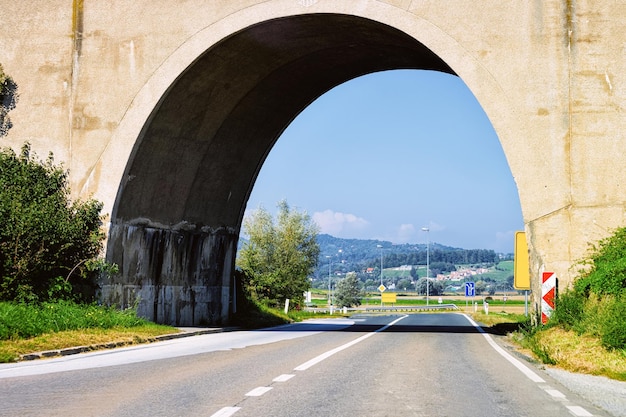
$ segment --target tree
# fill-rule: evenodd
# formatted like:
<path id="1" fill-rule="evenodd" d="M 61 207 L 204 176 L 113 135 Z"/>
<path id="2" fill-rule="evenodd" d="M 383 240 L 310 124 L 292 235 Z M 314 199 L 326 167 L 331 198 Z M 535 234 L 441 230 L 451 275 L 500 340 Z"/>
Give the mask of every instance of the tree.
<path id="1" fill-rule="evenodd" d="M 344 278 L 338 281 L 335 294 L 335 302 L 338 307 L 346 307 L 359 306 L 361 303 L 361 292 L 359 286 L 359 281 L 356 272 L 348 272 Z"/>
<path id="2" fill-rule="evenodd" d="M 476 295 L 480 295 L 486 291 L 487 287 L 486 283 L 483 281 L 477 281 L 475 284 L 475 291 Z"/>
<path id="3" fill-rule="evenodd" d="M 400 280 L 397 285 L 398 288 L 404 290 L 412 290 L 413 288 L 413 284 L 410 279 L 406 279 L 406 278 Z"/>
<path id="4" fill-rule="evenodd" d="M 10 149 L 0 149 L 0 301 L 44 301 L 62 298 L 85 299 L 95 288 L 95 275 L 88 276 L 101 251 L 104 235 L 100 228 L 101 224 L 100 213 L 103 204 L 94 200 L 70 202 L 67 181 L 67 172 L 53 165 L 53 157 L 51 153 L 46 162 L 37 161 L 30 153 L 30 145 L 25 143 L 19 156 Z"/>
<path id="5" fill-rule="evenodd" d="M 437 296 L 443 294 L 444 287 L 442 282 L 431 279 L 433 278 L 428 278 L 428 284 L 428 288 L 426 282 L 427 282 L 427 278 L 423 277 L 418 280 L 416 287 L 419 294 L 426 294 L 428 289 L 428 294 L 430 296 Z"/>
<path id="6" fill-rule="evenodd" d="M 293 305 L 302 304 L 304 292 L 308 290 L 310 285 L 309 277 L 317 265 L 320 249 L 316 239 L 319 230 L 308 214 L 291 209 L 285 200 L 277 204 L 278 210 L 276 222 L 271 214 L 261 207 L 245 219 L 243 225 L 244 232 L 250 239 L 243 244 L 237 259 L 237 265 L 243 272 L 245 276 L 244 288 L 252 298 L 276 305 L 287 299 L 292 300 Z"/>

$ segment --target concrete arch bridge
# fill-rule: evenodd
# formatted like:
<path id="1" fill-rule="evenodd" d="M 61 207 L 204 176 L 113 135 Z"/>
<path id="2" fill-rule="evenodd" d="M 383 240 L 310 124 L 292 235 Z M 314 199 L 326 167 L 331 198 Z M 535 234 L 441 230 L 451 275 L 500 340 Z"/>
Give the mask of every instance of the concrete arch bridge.
<path id="1" fill-rule="evenodd" d="M 303 0 L 172 1 L 160 0 L 23 0 L 4 3 L 0 8 L 0 62 L 18 85 L 17 107 L 8 113 L 13 126 L 1 139 L 2 145 L 18 148 L 27 140 L 40 155 L 50 152 L 70 170 L 71 189 L 76 197 L 93 197 L 104 202 L 108 229 L 107 258 L 120 266 L 120 274 L 103 284 L 103 298 L 124 306 L 139 300 L 140 313 L 153 320 L 172 324 L 225 323 L 236 308 L 232 275 L 242 215 L 259 169 L 282 131 L 308 104 L 333 87 L 363 74 L 392 69 L 426 69 L 459 75 L 479 101 L 497 132 L 518 188 L 528 241 L 533 288 L 537 288 L 542 271 L 554 271 L 565 285 L 574 275 L 572 267 L 589 245 L 624 223 L 626 172 L 623 167 L 626 133 L 623 120 L 626 72 L 626 5 L 610 0 L 578 1 L 519 1 Z"/>

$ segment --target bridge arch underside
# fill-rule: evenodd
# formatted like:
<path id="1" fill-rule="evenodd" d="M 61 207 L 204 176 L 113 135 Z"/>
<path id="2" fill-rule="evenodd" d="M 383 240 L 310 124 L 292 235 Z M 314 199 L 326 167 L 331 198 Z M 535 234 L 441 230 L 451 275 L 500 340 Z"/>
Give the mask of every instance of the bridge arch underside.
<path id="1" fill-rule="evenodd" d="M 210 47 L 187 68 L 168 89 L 146 122 L 130 156 L 112 213 L 107 252 L 107 259 L 118 264 L 120 273 L 101 283 L 103 301 L 122 306 L 137 304 L 141 315 L 158 322 L 177 325 L 220 324 L 228 321 L 236 310 L 233 271 L 242 216 L 256 177 L 268 153 L 285 128 L 312 101 L 339 84 L 364 74 L 391 69 L 425 69 L 454 73 L 450 67 L 417 40 L 394 28 L 371 20 L 348 15 L 318 14 L 275 19 L 246 28 Z"/>

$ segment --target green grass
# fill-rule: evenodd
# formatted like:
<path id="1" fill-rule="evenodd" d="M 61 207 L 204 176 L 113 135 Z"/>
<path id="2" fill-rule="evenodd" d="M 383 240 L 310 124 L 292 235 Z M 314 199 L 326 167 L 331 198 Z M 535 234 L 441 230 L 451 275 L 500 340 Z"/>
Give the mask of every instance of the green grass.
<path id="1" fill-rule="evenodd" d="M 45 303 L 38 305 L 34 305 L 4 302 L 0 303 L 0 340 L 7 340 L 34 337 L 42 334 L 61 331 L 94 328 L 132 327 L 145 324 L 146 320 L 138 317 L 133 309 L 121 311 L 117 309 L 104 307 L 93 304 L 79 304 L 64 301 L 55 303 Z"/>
<path id="2" fill-rule="evenodd" d="M 80 346 L 115 342 L 123 344 L 142 343 L 158 335 L 177 333 L 178 329 L 168 326 L 158 325 L 136 316 L 135 310 L 131 309 L 123 311 L 91 304 L 86 305 L 69 302 L 48 303 L 34 305 L 0 302 L 0 362 L 11 362 L 17 360 L 22 354 Z"/>

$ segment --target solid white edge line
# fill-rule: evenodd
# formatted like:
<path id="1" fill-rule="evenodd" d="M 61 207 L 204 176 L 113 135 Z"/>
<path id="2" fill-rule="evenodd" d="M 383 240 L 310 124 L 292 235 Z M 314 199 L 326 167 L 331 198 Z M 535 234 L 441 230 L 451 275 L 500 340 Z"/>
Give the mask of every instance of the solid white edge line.
<path id="1" fill-rule="evenodd" d="M 533 381 L 539 383 L 543 383 L 546 381 L 543 379 L 529 368 L 516 359 L 498 345 L 474 320 L 465 314 L 461 313 L 485 338 L 492 347 L 495 350 L 508 361 L 519 370 L 527 377 Z"/>
<path id="2" fill-rule="evenodd" d="M 462 314 L 485 338 L 494 349 L 530 379 L 535 382 L 542 383 L 546 383 L 543 379 L 503 349 L 475 322 L 471 318 L 465 314 Z M 577 417 L 593 417 L 593 414 L 589 413 L 586 409 L 580 406 L 566 406 L 567 409 Z M 548 394 L 556 398 L 565 398 L 567 397 L 558 390 L 550 389 L 544 389 Z"/>
<path id="3" fill-rule="evenodd" d="M 227 417 L 231 416 L 241 409 L 241 407 L 225 407 L 220 410 L 209 417 Z"/>
<path id="4" fill-rule="evenodd" d="M 381 332 L 392 326 L 401 320 L 407 317 L 407 315 L 404 315 L 375 331 L 364 335 L 352 341 L 333 349 L 322 354 L 294 368 L 294 370 L 299 371 L 303 371 L 309 368 L 333 355 L 366 339 L 370 337 L 376 333 Z"/>

